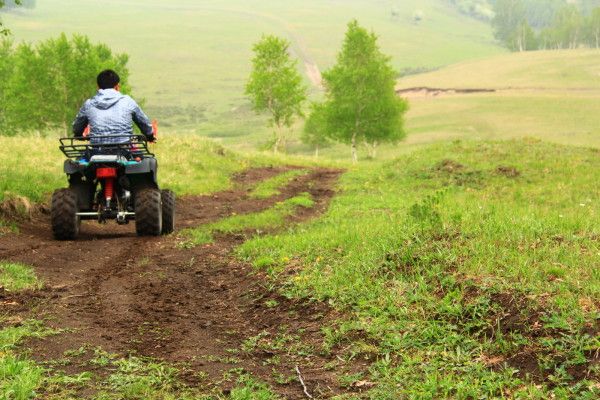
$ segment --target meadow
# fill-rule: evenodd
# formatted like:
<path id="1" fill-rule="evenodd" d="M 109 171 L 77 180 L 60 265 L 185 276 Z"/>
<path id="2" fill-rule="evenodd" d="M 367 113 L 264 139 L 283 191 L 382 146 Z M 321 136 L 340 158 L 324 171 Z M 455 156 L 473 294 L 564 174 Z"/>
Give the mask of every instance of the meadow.
<path id="1" fill-rule="evenodd" d="M 285 219 L 298 207 L 312 207 L 312 201 L 305 193 L 257 213 L 229 217 L 180 233 L 183 247 L 210 244 L 213 233 L 258 232 L 266 229 L 272 233 L 251 238 L 236 250 L 236 255 L 270 277 L 270 285 L 287 297 L 325 303 L 341 312 L 339 319 L 322 327 L 324 338 L 318 353 L 337 352 L 339 360 L 331 368 L 340 368 L 356 359 L 368 360 L 369 370 L 338 376 L 343 385 L 368 385 L 359 398 L 375 399 L 504 397 L 513 398 L 593 398 L 597 396 L 598 300 L 600 292 L 598 225 L 598 150 L 545 143 L 534 138 L 507 141 L 459 141 L 429 145 L 392 159 L 346 168 L 335 197 L 323 217 L 302 224 L 286 226 Z M 231 174 L 251 166 L 281 164 L 286 159 L 248 158 L 191 136 L 173 139 L 179 147 L 202 151 L 199 158 L 194 151 L 179 152 L 175 160 L 165 156 L 163 184 L 174 187 L 179 194 L 211 192 L 228 187 Z M 124 400 L 143 392 L 147 398 L 221 398 L 200 395 L 180 383 L 176 367 L 155 361 L 104 355 L 101 350 L 95 357 L 109 357 L 114 373 L 103 387 Z M 42 369 L 21 355 L 18 345 L 24 338 L 60 334 L 46 329 L 41 322 L 32 321 L 18 329 L 5 328 L 0 335 L 8 352 L 1 361 L 9 384 L 24 390 L 24 399 L 33 387 L 61 392 L 70 387 L 91 385 L 89 376 L 65 376 Z M 27 266 L 1 264 L 0 282 L 11 290 L 38 285 Z M 277 387 L 270 388 L 248 377 L 227 399 L 276 399 Z M 29 180 L 40 183 L 39 194 L 31 194 L 29 185 L 11 187 L 16 194 L 38 198 L 53 182 L 34 175 L 31 158 L 22 161 L 20 169 L 30 171 Z M 289 182 L 289 172 L 250 188 L 249 197 L 272 195 Z M 192 161 L 212 172 L 187 176 L 187 184 L 169 171 Z"/>
<path id="2" fill-rule="evenodd" d="M 463 94 L 459 93 L 444 93 L 425 95 L 421 93 L 406 94 L 409 98 L 411 106 L 407 119 L 407 128 L 410 133 L 408 144 L 429 143 L 452 138 L 489 139 L 506 139 L 524 137 L 533 137 L 557 143 L 599 147 L 600 143 L 597 128 L 600 124 L 597 109 L 600 104 L 600 80 L 598 67 L 600 60 L 600 53 L 595 50 L 576 50 L 572 51 L 545 51 L 499 56 L 481 60 L 461 63 L 430 73 L 403 78 L 399 82 L 398 89 L 421 87 L 449 89 L 492 89 L 496 92 Z"/>
<path id="3" fill-rule="evenodd" d="M 459 14 L 440 1 L 301 1 L 277 2 L 226 0 L 204 5 L 188 0 L 171 3 L 137 0 L 96 2 L 39 2 L 37 10 L 2 15 L 18 39 L 37 40 L 65 31 L 83 33 L 131 55 L 132 84 L 150 111 L 164 122 L 159 143 L 152 147 L 160 160 L 160 181 L 181 196 L 213 193 L 231 188 L 234 174 L 255 167 L 293 165 L 297 167 L 246 189 L 248 198 L 258 201 L 276 196 L 289 184 L 315 166 L 344 168 L 328 208 L 320 217 L 297 224 L 289 220 L 296 212 L 316 206 L 309 193 L 298 194 L 257 213 L 235 214 L 175 234 L 182 251 L 209 245 L 222 235 L 246 236 L 231 256 L 255 268 L 253 273 L 286 299 L 330 306 L 339 318 L 322 326 L 323 341 L 313 352 L 337 357 L 327 368 L 339 372 L 357 360 L 369 366 L 361 371 L 339 373 L 339 383 L 357 393 L 339 399 L 453 398 L 594 399 L 600 395 L 600 278 L 599 183 L 600 175 L 600 114 L 600 52 L 596 50 L 547 51 L 509 55 L 494 43 L 489 26 Z M 265 31 L 287 36 L 300 60 L 327 69 L 333 62 L 347 22 L 355 16 L 378 33 L 383 51 L 391 55 L 396 69 L 412 73 L 399 78 L 398 88 L 490 89 L 494 92 L 458 93 L 406 92 L 411 107 L 406 119 L 407 140 L 381 149 L 377 160 L 363 157 L 357 166 L 350 165 L 348 146 L 336 145 L 323 150 L 321 159 L 312 158 L 312 150 L 298 142 L 302 120 L 290 132 L 289 155 L 275 156 L 261 149 L 270 137 L 264 119 L 253 114 L 242 94 L 253 43 Z M 279 386 L 263 383 L 249 372 L 234 371 L 235 385 L 228 393 L 204 393 L 185 386 L 178 366 L 153 359 L 123 357 L 94 348 L 90 364 L 109 366 L 108 376 L 61 374 L 55 366 L 32 362 L 25 345 L 27 339 L 61 334 L 37 320 L 17 321 L 0 311 L 0 397 L 26 399 L 39 390 L 69 399 L 75 389 L 85 387 L 96 400 L 109 398 L 275 400 Z M 22 204 L 47 202 L 50 191 L 66 184 L 55 135 L 0 138 L 0 203 L 20 199 Z M 0 293 L 26 293 L 44 286 L 31 266 L 0 260 Z M 274 346 L 259 335 L 246 340 L 270 352 Z M 0 236 L 16 232 L 18 223 L 0 221 Z M 412 17 L 420 9 L 426 17 L 418 24 Z M 313 86 L 311 96 L 316 99 L 322 94 Z M 389 13 L 393 5 L 400 11 L 394 18 Z M 77 357 L 78 348 L 64 358 Z"/>

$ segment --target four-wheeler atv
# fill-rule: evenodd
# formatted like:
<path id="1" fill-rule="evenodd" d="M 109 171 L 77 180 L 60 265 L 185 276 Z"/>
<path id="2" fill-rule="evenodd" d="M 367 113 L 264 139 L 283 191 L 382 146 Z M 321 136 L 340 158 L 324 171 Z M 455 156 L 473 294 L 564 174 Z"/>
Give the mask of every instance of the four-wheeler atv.
<path id="1" fill-rule="evenodd" d="M 157 161 L 154 155 L 149 151 L 146 138 L 142 135 L 112 135 L 77 138 L 60 138 L 60 148 L 67 158 L 64 165 L 64 170 L 68 177 L 69 187 L 55 191 L 52 196 L 51 213 L 52 229 L 55 238 L 61 240 L 74 240 L 79 232 L 81 220 L 97 220 L 100 224 L 114 219 L 120 225 L 127 224 L 134 219 L 138 236 L 157 236 L 173 232 L 175 228 L 175 194 L 169 190 L 160 190 L 157 181 Z"/>

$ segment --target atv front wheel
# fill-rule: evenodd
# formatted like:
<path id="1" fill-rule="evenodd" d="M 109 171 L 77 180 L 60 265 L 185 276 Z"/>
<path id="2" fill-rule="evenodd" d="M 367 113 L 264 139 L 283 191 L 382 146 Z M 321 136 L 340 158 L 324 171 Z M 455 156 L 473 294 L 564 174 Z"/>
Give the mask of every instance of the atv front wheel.
<path id="1" fill-rule="evenodd" d="M 77 215 L 78 209 L 78 199 L 76 193 L 69 189 L 59 189 L 54 192 L 52 196 L 51 211 L 51 223 L 54 237 L 58 240 L 73 240 L 78 235 L 81 221 Z"/>
<path id="2" fill-rule="evenodd" d="M 164 190 L 161 192 L 162 198 L 162 234 L 169 234 L 175 231 L 175 210 L 176 198 L 174 193 L 170 190 Z"/>
<path id="3" fill-rule="evenodd" d="M 150 188 L 144 188 L 137 192 L 135 198 L 135 213 L 136 229 L 138 236 L 159 236 L 162 231 L 162 214 L 161 193 L 158 189 Z"/>

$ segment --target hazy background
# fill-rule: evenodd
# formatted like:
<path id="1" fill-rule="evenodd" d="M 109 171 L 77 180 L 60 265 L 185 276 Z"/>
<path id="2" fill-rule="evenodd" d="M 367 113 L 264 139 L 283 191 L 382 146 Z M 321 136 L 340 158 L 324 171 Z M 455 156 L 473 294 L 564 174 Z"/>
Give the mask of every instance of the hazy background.
<path id="1" fill-rule="evenodd" d="M 38 1 L 35 8 L 3 13 L 4 22 L 12 29 L 16 41 L 34 41 L 55 36 L 61 32 L 86 34 L 94 41 L 107 43 L 114 51 L 128 53 L 134 96 L 144 99 L 148 113 L 161 121 L 162 126 L 175 131 L 193 131 L 240 149 L 258 149 L 271 138 L 263 118 L 254 114 L 242 92 L 249 73 L 252 45 L 266 32 L 289 38 L 314 98 L 319 98 L 318 73 L 332 65 L 339 50 L 347 22 L 353 18 L 379 35 L 382 50 L 390 55 L 399 75 L 399 87 L 494 89 L 498 91 L 474 93 L 404 92 L 412 104 L 407 123 L 408 139 L 402 146 L 463 137 L 483 138 L 533 136 L 564 143 L 600 145 L 594 129 L 600 121 L 596 111 L 600 103 L 600 52 L 594 49 L 553 50 L 512 53 L 494 37 L 489 15 L 491 2 L 432 0 L 427 1 L 327 0 L 254 1 L 226 0 L 209 2 L 187 0 L 69 1 Z M 290 152 L 308 154 L 311 150 L 296 140 L 302 124 L 301 120 L 291 133 Z M 340 149 L 335 147 L 328 154 L 336 158 Z M 582 9 L 593 7 L 590 1 L 581 3 Z"/>

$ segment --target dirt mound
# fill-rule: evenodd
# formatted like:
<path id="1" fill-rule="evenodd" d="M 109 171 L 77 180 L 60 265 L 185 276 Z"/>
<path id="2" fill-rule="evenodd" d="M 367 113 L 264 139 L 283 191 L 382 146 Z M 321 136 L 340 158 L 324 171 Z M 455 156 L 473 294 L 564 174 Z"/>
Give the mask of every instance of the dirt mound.
<path id="1" fill-rule="evenodd" d="M 498 166 L 496 169 L 496 173 L 500 175 L 502 175 L 509 178 L 515 178 L 520 176 L 521 175 L 520 171 L 516 168 L 511 166 Z"/>
<path id="2" fill-rule="evenodd" d="M 21 196 L 17 196 L 11 195 L 5 200 L 0 203 L 0 217 L 12 220 L 18 220 L 30 217 L 34 212 L 42 210 L 43 208 L 35 205 L 30 202 L 27 198 Z"/>
<path id="3" fill-rule="evenodd" d="M 321 327 L 338 316 L 324 304 L 285 299 L 262 285 L 268 280 L 249 265 L 237 260 L 231 252 L 244 238 L 239 235 L 220 236 L 215 243 L 190 249 L 179 249 L 177 236 L 157 238 L 137 238 L 132 226 L 84 224 L 79 240 L 72 242 L 57 242 L 52 239 L 47 216 L 22 224 L 20 235 L 10 235 L 0 238 L 0 259 L 31 264 L 47 286 L 43 291 L 8 300 L 14 305 L 14 318 L 47 317 L 51 327 L 70 328 L 69 332 L 29 343 L 37 360 L 60 360 L 66 350 L 100 347 L 108 352 L 156 357 L 185 367 L 184 379 L 191 385 L 221 382 L 224 372 L 234 368 L 241 368 L 272 384 L 278 393 L 288 399 L 304 398 L 301 385 L 294 380 L 293 366 L 300 366 L 305 381 L 313 395 L 328 398 L 343 391 L 336 378 L 347 368 L 357 369 L 357 365 L 347 366 L 332 354 L 323 356 Z M 251 199 L 248 190 L 253 183 L 279 174 L 289 168 L 262 168 L 244 172 L 236 177 L 236 187 L 213 195 L 184 197 L 179 200 L 178 211 L 179 228 L 201 225 L 230 215 L 262 211 L 285 199 L 303 192 L 312 193 L 316 206 L 290 218 L 290 222 L 304 221 L 324 211 L 335 192 L 334 187 L 341 170 L 316 169 L 295 179 L 276 196 L 268 199 Z M 82 354 L 82 361 L 64 367 L 67 373 L 78 373 L 89 369 Z M 330 371 L 325 365 L 336 362 L 336 371 Z M 200 375 L 208 378 L 199 383 Z M 227 390 L 227 382 L 220 389 Z"/>
<path id="4" fill-rule="evenodd" d="M 449 173 L 453 173 L 464 170 L 465 169 L 464 165 L 461 164 L 453 160 L 449 159 L 444 159 L 436 165 L 434 169 L 438 171 Z"/>

